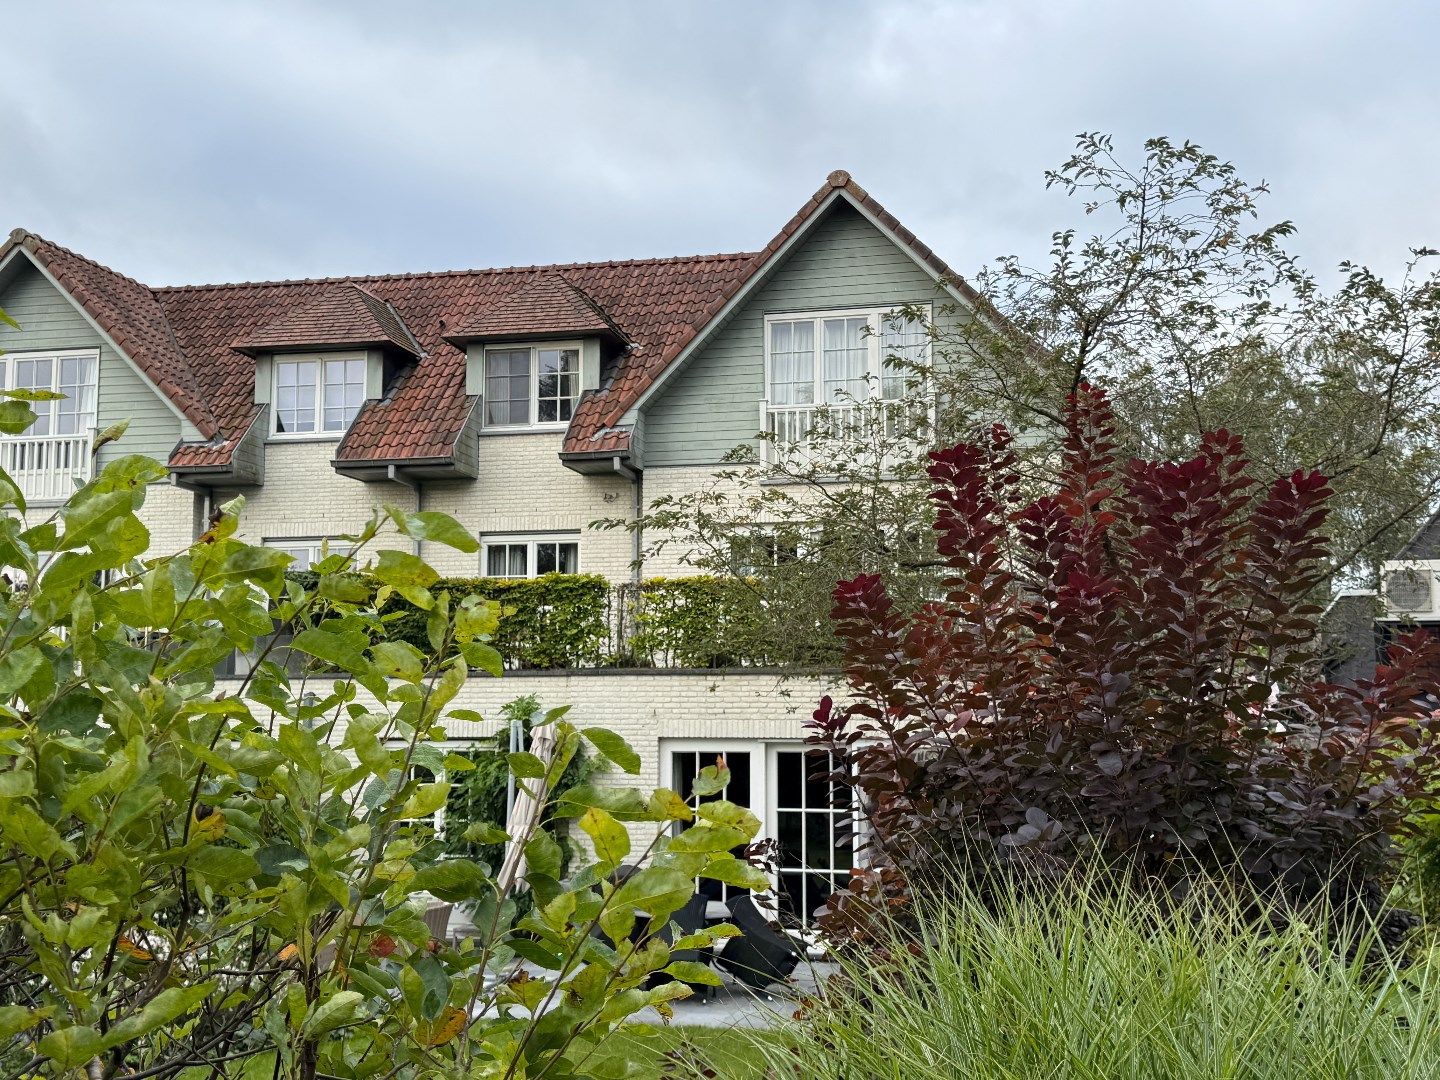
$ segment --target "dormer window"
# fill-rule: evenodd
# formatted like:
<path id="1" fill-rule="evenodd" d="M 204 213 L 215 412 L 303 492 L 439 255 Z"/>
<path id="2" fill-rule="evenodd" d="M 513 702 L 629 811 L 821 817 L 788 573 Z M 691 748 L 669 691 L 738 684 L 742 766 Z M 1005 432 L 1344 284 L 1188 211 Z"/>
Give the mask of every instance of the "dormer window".
<path id="1" fill-rule="evenodd" d="M 581 350 L 578 344 L 493 348 L 485 351 L 484 418 L 486 428 L 563 427 L 569 424 L 579 394 L 580 382 Z"/>
<path id="2" fill-rule="evenodd" d="M 281 355 L 274 358 L 273 433 L 278 436 L 304 435 L 315 436 L 343 434 L 354 420 L 366 398 L 366 360 L 363 356 Z"/>

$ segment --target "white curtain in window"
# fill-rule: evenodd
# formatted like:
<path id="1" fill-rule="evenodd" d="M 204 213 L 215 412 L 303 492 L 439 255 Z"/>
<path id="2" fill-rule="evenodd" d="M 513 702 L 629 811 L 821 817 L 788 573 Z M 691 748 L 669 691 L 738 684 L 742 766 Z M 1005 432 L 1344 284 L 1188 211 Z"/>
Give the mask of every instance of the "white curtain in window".
<path id="1" fill-rule="evenodd" d="M 858 400 L 867 397 L 866 377 L 868 354 L 868 343 L 866 339 L 867 320 L 864 316 L 822 320 L 822 389 L 824 400 L 832 403 L 839 399 L 853 398 Z"/>
<path id="2" fill-rule="evenodd" d="M 917 378 L 912 368 L 907 368 L 907 364 L 918 365 L 926 363 L 929 351 L 929 336 L 923 321 L 906 319 L 898 317 L 885 319 L 881 342 L 882 377 L 881 382 L 882 396 L 889 400 L 904 396 L 907 382 L 912 382 Z M 898 364 L 892 358 L 897 358 L 902 362 Z"/>
<path id="3" fill-rule="evenodd" d="M 800 405 L 814 403 L 815 332 L 813 320 L 774 322 L 770 324 L 771 375 L 770 402 L 774 405 Z"/>

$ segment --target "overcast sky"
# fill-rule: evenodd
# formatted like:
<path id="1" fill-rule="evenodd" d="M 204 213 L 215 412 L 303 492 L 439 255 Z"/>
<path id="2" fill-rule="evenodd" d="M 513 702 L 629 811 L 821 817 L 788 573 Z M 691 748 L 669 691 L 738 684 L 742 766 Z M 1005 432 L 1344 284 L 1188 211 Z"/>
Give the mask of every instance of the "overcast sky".
<path id="1" fill-rule="evenodd" d="M 1440 5 L 1424 2 L 1156 2 L 1152 0 L 765 3 L 439 2 L 71 3 L 5 4 L 5 75 L 0 81 L 0 226 L 24 226 L 153 284 L 524 264 L 753 249 L 765 243 L 833 168 L 844 168 L 956 268 L 966 273 L 1000 253 L 1040 256 L 1073 209 L 1043 185 L 1042 170 L 1065 158 L 1079 130 L 1109 130 L 1130 150 L 1152 133 L 1196 140 L 1273 187 L 1268 214 L 1300 225 L 1293 247 L 1319 269 L 1348 256 L 1391 271 L 1413 244 L 1440 245 L 1440 72 Z"/>

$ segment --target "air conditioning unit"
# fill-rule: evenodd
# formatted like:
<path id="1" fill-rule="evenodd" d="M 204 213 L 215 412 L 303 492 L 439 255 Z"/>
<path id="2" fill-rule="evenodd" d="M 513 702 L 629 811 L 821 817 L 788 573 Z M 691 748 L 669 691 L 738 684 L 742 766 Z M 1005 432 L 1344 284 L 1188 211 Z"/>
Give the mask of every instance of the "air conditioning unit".
<path id="1" fill-rule="evenodd" d="M 1440 560 L 1411 560 L 1386 563 L 1383 572 L 1383 592 L 1387 618 L 1422 620 L 1437 619 L 1437 583 L 1440 579 Z"/>

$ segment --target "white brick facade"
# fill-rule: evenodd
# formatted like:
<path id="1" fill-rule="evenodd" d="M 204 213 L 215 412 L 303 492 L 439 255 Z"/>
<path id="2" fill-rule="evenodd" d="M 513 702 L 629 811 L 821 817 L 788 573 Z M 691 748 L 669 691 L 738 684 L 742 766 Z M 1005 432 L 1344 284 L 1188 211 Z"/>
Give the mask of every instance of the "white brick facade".
<path id="1" fill-rule="evenodd" d="M 498 721 L 501 706 L 516 698 L 534 694 L 544 708 L 571 705 L 567 719 L 578 727 L 602 726 L 623 736 L 641 757 L 641 768 L 638 777 L 611 770 L 597 778 L 597 782 L 632 785 L 648 791 L 662 783 L 661 754 L 665 740 L 745 740 L 798 743 L 804 738 L 803 724 L 824 694 L 843 695 L 843 686 L 836 677 L 811 675 L 782 676 L 776 673 L 659 671 L 510 672 L 501 679 L 472 675 L 449 708 L 471 709 Z M 498 723 L 481 725 L 451 720 L 447 723 L 451 736 L 459 742 L 489 736 L 498 731 Z M 643 824 L 631 827 L 636 844 L 648 843 L 654 829 Z M 237 684 L 220 683 L 216 689 L 231 692 Z M 332 741 L 338 742 L 343 732 L 337 730 Z"/>

